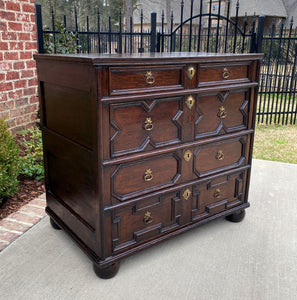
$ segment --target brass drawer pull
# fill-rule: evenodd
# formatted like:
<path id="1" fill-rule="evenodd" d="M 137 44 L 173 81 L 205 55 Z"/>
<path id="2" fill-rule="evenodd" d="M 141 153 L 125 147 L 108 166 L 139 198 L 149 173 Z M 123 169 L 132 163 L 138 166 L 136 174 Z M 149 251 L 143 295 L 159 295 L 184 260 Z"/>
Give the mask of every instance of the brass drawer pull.
<path id="1" fill-rule="evenodd" d="M 224 156 L 224 154 L 222 150 L 219 150 L 217 153 L 216 159 L 217 158 L 219 160 L 223 160 Z"/>
<path id="2" fill-rule="evenodd" d="M 223 79 L 228 79 L 229 77 L 229 72 L 228 68 L 225 67 L 223 70 L 222 75 Z"/>
<path id="3" fill-rule="evenodd" d="M 186 100 L 186 104 L 189 109 L 191 109 L 194 104 L 195 101 L 193 97 L 191 95 L 189 96 L 188 96 Z"/>
<path id="4" fill-rule="evenodd" d="M 192 152 L 189 150 L 187 150 L 184 154 L 184 158 L 187 162 L 190 161 L 190 160 L 192 156 Z"/>
<path id="5" fill-rule="evenodd" d="M 222 119 L 226 118 L 227 114 L 226 110 L 225 109 L 222 105 L 219 109 L 219 111 L 217 115 L 218 117 Z"/>
<path id="6" fill-rule="evenodd" d="M 147 211 L 145 214 L 143 219 L 144 223 L 148 224 L 152 222 L 153 220 L 152 215 L 151 217 L 151 212 Z"/>
<path id="7" fill-rule="evenodd" d="M 220 189 L 216 189 L 213 196 L 218 199 L 219 198 L 221 197 L 221 190 Z"/>
<path id="8" fill-rule="evenodd" d="M 147 131 L 151 131 L 153 128 L 153 123 L 151 119 L 151 117 L 147 117 L 145 121 L 144 129 Z"/>
<path id="9" fill-rule="evenodd" d="M 188 67 L 187 71 L 186 74 L 187 72 L 187 77 L 191 80 L 192 80 L 195 74 L 195 70 L 193 66 L 189 66 L 191 67 Z"/>
<path id="10" fill-rule="evenodd" d="M 146 79 L 146 83 L 151 85 L 155 83 L 155 79 L 151 71 L 147 71 L 145 75 Z"/>
<path id="11" fill-rule="evenodd" d="M 186 200 L 188 200 L 191 194 L 191 191 L 188 189 L 186 189 L 183 194 L 183 198 Z"/>
<path id="12" fill-rule="evenodd" d="M 152 180 L 153 179 L 153 175 L 151 169 L 147 169 L 145 172 L 144 179 L 147 183 L 148 182 Z"/>

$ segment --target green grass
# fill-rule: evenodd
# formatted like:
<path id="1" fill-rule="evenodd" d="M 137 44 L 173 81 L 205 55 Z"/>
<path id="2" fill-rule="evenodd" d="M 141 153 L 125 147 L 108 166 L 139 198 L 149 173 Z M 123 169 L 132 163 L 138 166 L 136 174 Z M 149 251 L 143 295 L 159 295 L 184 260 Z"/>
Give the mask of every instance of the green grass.
<path id="1" fill-rule="evenodd" d="M 288 125 L 284 126 L 278 125 L 257 125 L 255 133 L 254 147 L 253 158 L 275 161 L 291 163 L 297 164 L 297 125 Z"/>

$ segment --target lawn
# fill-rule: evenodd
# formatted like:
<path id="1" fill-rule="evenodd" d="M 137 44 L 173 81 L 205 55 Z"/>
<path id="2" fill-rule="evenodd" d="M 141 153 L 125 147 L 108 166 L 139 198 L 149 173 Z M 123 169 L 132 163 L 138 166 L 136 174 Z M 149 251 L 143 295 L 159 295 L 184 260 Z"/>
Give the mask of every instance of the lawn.
<path id="1" fill-rule="evenodd" d="M 254 147 L 253 158 L 276 161 L 291 163 L 297 164 L 297 124 L 295 125 L 287 125 L 283 126 L 279 125 L 257 125 L 255 133 Z"/>

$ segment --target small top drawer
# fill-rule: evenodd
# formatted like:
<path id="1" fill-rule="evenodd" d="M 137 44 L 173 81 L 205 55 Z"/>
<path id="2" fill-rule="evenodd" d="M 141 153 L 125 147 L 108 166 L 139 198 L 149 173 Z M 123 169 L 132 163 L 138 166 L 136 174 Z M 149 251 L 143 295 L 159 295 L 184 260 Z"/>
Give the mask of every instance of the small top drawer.
<path id="1" fill-rule="evenodd" d="M 179 89 L 183 89 L 183 84 L 182 75 L 183 65 L 168 65 L 164 66 L 154 66 L 120 67 L 112 67 L 109 69 L 110 83 L 109 94 L 113 95 L 131 93 L 138 93 L 148 91 L 152 89 L 157 90 Z"/>
<path id="2" fill-rule="evenodd" d="M 243 63 L 245 62 L 240 62 L 240 64 L 233 63 L 233 64 L 227 63 L 229 64 L 224 64 L 220 63 L 216 64 L 203 64 L 199 65 L 198 72 L 198 87 L 211 85 L 226 84 L 234 83 L 239 82 L 241 83 L 250 81 L 249 76 L 249 68 L 250 62 Z"/>

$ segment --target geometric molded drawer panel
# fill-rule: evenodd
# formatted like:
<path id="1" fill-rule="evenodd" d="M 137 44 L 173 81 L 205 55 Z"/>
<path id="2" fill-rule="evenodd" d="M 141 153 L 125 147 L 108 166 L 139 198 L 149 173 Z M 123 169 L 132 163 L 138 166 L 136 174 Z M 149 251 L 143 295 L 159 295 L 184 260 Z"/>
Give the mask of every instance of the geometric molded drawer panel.
<path id="1" fill-rule="evenodd" d="M 126 200 L 144 193 L 146 193 L 170 186 L 177 183 L 181 175 L 181 159 L 173 153 L 150 159 L 136 161 L 129 163 L 120 164 L 111 175 L 112 193 L 114 197 L 121 201 L 125 201 Z"/>
<path id="2" fill-rule="evenodd" d="M 245 182 L 246 176 L 246 171 L 238 173 L 234 173 L 227 175 L 218 177 L 209 181 L 199 184 L 193 186 L 192 209 L 192 220 L 195 221 L 200 220 L 209 216 L 223 211 L 238 205 L 242 204 L 244 199 Z"/>
<path id="3" fill-rule="evenodd" d="M 238 167 L 246 163 L 246 145 L 249 138 L 248 136 L 242 136 L 236 138 L 223 140 L 218 142 L 203 145 L 198 147 L 194 153 L 194 173 L 199 177 L 203 177 L 220 171 L 224 171 L 233 168 Z"/>
<path id="4" fill-rule="evenodd" d="M 177 191 L 137 202 L 136 204 L 127 206 L 123 208 L 115 210 L 112 214 L 112 243 L 113 251 L 117 251 L 122 250 L 139 243 L 144 242 L 161 234 L 167 232 L 180 226 L 180 219 L 182 212 L 182 201 L 182 195 L 180 191 Z"/>
<path id="5" fill-rule="evenodd" d="M 240 130 L 247 129 L 247 107 L 249 96 L 247 91 L 230 92 L 226 91 L 213 94 L 202 95 L 197 98 L 197 117 L 195 123 L 195 139 L 199 139 L 204 137 L 234 132 Z"/>
<path id="6" fill-rule="evenodd" d="M 181 106 L 182 108 L 182 97 L 174 97 L 172 98 L 158 99 L 147 101 L 130 102 L 110 105 L 110 137 L 111 156 L 115 157 L 121 155 L 129 154 L 146 150 L 146 151 L 166 145 L 169 145 L 181 142 L 181 127 L 179 120 L 182 113 Z"/>

